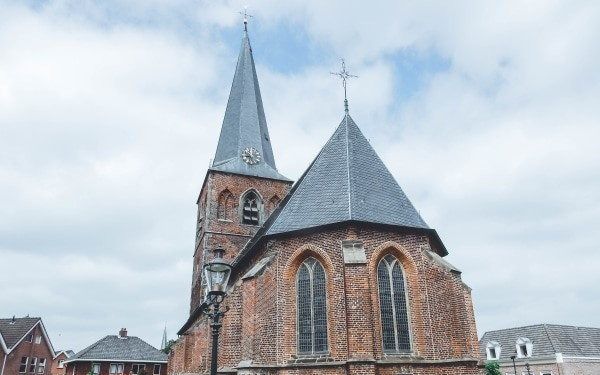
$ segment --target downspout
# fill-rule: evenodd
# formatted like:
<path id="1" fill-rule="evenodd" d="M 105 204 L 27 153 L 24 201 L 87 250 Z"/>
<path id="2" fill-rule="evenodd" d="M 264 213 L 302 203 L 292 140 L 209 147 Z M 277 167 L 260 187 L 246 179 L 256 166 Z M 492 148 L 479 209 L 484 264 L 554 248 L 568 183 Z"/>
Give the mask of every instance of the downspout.
<path id="1" fill-rule="evenodd" d="M 8 353 L 5 353 L 3 361 L 2 368 L 0 371 L 0 375 L 3 375 L 4 370 L 7 356 L 8 356 Z"/>

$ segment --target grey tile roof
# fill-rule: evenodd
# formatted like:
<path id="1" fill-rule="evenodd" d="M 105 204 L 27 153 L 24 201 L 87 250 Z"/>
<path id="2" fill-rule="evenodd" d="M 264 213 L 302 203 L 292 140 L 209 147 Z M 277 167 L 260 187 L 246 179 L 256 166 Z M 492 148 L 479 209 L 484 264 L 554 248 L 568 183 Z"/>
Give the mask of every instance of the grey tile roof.
<path id="1" fill-rule="evenodd" d="M 270 235 L 347 221 L 357 221 L 423 229 L 429 228 L 350 116 L 346 114 L 341 123 L 308 169 L 297 183 L 287 200 L 276 217 L 270 224 L 265 234 Z"/>
<path id="2" fill-rule="evenodd" d="M 540 324 L 529 326 L 505 329 L 486 332 L 482 337 L 480 341 L 480 353 L 482 358 L 486 358 L 486 353 L 485 349 L 488 342 L 495 341 L 499 343 L 501 347 L 500 360 L 510 360 L 510 356 L 515 354 L 516 347 L 516 341 L 522 337 L 530 339 L 533 345 L 532 352 L 532 358 L 547 357 L 552 357 L 557 353 L 561 353 L 565 356 L 584 357 L 600 357 L 600 328 L 595 328 L 548 324 Z"/>
<path id="3" fill-rule="evenodd" d="M 69 358 L 68 362 L 91 360 L 114 360 L 128 361 L 167 362 L 167 355 L 139 338 L 134 336 L 128 336 L 125 338 L 121 338 L 116 335 L 109 335 L 77 353 L 73 356 Z"/>
<path id="4" fill-rule="evenodd" d="M 270 178 L 289 180 L 277 172 L 261 96 L 251 47 L 247 32 L 244 32 L 241 48 L 226 110 L 223 121 L 219 140 L 213 163 L 210 169 L 234 173 Z M 241 159 L 242 151 L 247 148 L 254 148 L 260 153 L 261 159 L 259 163 L 254 165 L 249 165 Z"/>
<path id="5" fill-rule="evenodd" d="M 0 334 L 4 340 L 6 344 L 8 349 L 11 349 L 31 328 L 42 319 L 38 317 L 24 317 L 22 318 L 15 318 L 13 323 L 13 318 L 4 319 L 0 319 Z"/>

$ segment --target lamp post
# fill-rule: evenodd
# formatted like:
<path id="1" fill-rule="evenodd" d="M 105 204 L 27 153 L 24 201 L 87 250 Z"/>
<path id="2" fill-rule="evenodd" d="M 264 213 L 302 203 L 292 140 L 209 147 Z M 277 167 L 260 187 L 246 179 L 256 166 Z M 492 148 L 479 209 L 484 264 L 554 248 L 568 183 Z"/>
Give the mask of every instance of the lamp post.
<path id="1" fill-rule="evenodd" d="M 210 375 L 217 375 L 218 340 L 219 332 L 222 325 L 221 318 L 227 311 L 227 309 L 221 309 L 221 305 L 225 297 L 229 278 L 231 274 L 231 265 L 223 259 L 224 250 L 218 247 L 213 251 L 214 255 L 213 260 L 204 265 L 204 271 L 205 277 L 207 284 L 207 289 L 206 298 L 203 304 L 203 308 L 202 312 L 212 320 L 210 324 L 212 331 L 212 343 L 211 364 Z"/>
<path id="2" fill-rule="evenodd" d="M 510 357 L 513 363 L 514 373 L 514 375 L 517 375 L 516 366 L 515 361 L 516 355 L 513 355 Z"/>

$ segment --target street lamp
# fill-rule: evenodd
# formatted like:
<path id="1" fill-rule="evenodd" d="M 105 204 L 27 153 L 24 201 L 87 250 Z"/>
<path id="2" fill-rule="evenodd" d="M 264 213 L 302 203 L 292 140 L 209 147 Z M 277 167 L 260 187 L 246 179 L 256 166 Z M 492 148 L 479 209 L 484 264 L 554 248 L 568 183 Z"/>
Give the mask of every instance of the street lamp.
<path id="1" fill-rule="evenodd" d="M 513 363 L 514 373 L 514 375 L 517 375 L 516 368 L 515 360 L 516 356 L 517 355 L 513 355 L 510 357 Z"/>
<path id="2" fill-rule="evenodd" d="M 217 351 L 219 331 L 222 325 L 220 321 L 221 317 L 226 313 L 228 309 L 221 310 L 221 304 L 225 297 L 229 278 L 231 274 L 231 265 L 223 259 L 224 250 L 219 247 L 213 251 L 214 255 L 213 260 L 204 265 L 204 270 L 207 292 L 202 311 L 205 315 L 212 319 L 210 325 L 212 329 L 212 345 L 211 366 L 210 375 L 217 375 Z"/>

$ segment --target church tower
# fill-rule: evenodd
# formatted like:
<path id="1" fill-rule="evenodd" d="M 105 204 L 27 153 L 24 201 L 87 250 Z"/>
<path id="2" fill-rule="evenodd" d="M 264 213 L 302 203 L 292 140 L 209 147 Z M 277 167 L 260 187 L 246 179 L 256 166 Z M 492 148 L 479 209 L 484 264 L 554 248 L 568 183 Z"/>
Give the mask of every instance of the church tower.
<path id="1" fill-rule="evenodd" d="M 462 281 L 461 271 L 443 258 L 449 253 L 435 229 L 428 226 L 350 115 L 346 100 L 343 120 L 294 186 L 276 170 L 249 39 L 245 32 L 214 161 L 208 170 L 198 201 L 198 220 L 190 316 L 178 332 L 179 338 L 169 355 L 168 374 L 173 375 L 206 374 L 211 366 L 211 325 L 199 306 L 202 300 L 202 267 L 216 247 L 222 247 L 232 265 L 218 345 L 218 374 L 241 375 L 478 375 L 478 342 L 470 288 Z M 341 78 L 351 77 L 344 67 Z"/>
<path id="2" fill-rule="evenodd" d="M 224 249 L 226 258 L 232 260 L 259 228 L 287 194 L 292 182 L 277 171 L 266 120 L 252 51 L 246 25 L 245 25 L 242 43 L 214 159 L 207 173 L 197 201 L 198 211 L 190 307 L 190 312 L 200 305 L 202 298 L 202 268 L 205 261 L 211 258 L 213 249 L 220 247 Z"/>

